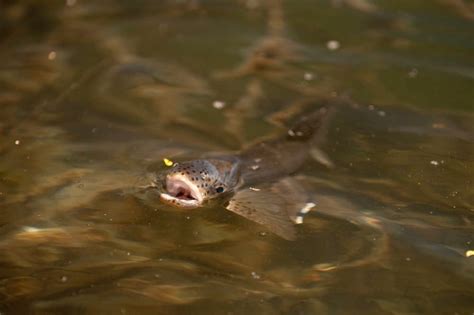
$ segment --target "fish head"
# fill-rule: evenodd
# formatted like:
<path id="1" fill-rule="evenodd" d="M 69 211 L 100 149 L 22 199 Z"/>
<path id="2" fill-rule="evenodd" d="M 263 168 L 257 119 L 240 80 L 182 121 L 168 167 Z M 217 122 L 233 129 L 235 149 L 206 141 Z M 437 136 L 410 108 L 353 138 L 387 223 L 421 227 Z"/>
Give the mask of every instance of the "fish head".
<path id="1" fill-rule="evenodd" d="M 232 192 L 238 181 L 237 163 L 233 161 L 213 159 L 203 159 L 201 160 L 194 160 L 181 163 L 177 163 L 164 174 L 159 177 L 161 182 L 162 190 L 160 194 L 161 201 L 165 203 L 176 207 L 190 209 L 200 207 L 210 200 L 225 196 Z"/>

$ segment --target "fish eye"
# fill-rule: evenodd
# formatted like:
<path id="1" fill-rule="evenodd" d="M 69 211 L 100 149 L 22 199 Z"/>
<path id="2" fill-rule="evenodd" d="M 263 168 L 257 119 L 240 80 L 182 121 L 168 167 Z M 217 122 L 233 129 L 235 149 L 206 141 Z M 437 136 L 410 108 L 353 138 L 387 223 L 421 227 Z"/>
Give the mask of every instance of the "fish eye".
<path id="1" fill-rule="evenodd" d="M 219 193 L 225 192 L 224 191 L 224 187 L 220 186 L 216 188 L 216 192 Z"/>

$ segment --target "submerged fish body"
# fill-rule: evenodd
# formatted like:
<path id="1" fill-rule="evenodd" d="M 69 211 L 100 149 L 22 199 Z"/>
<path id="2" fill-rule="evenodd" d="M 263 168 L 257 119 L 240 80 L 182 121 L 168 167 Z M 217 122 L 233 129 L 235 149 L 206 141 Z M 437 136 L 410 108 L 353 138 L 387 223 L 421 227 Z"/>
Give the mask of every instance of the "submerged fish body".
<path id="1" fill-rule="evenodd" d="M 294 223 L 301 223 L 303 215 L 313 207 L 314 203 L 308 201 L 306 195 L 289 176 L 297 171 L 308 157 L 313 140 L 328 120 L 329 112 L 325 107 L 301 120 L 292 128 L 288 130 L 288 134 L 278 139 L 265 141 L 253 145 L 245 149 L 241 153 L 232 156 L 226 155 L 214 157 L 207 159 L 198 159 L 175 164 L 164 173 L 158 175 L 153 187 L 160 187 L 160 198 L 162 202 L 180 208 L 191 209 L 201 207 L 211 200 L 219 200 L 229 210 L 265 226 L 271 231 L 284 238 L 290 240 L 295 238 Z"/>

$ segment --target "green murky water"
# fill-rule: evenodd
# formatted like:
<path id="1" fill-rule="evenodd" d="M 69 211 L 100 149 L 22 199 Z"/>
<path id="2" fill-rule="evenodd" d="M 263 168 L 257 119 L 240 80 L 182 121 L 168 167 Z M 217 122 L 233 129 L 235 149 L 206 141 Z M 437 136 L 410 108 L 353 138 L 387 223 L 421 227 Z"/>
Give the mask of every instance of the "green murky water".
<path id="1" fill-rule="evenodd" d="M 471 1 L 457 0 L 377 2 L 365 0 L 301 1 L 256 0 L 214 1 L 94 1 L 1 1 L 0 10 L 0 314 L 474 314 L 474 244 L 474 7 Z M 132 193 L 164 157 L 197 156 L 206 152 L 227 152 L 282 131 L 277 123 L 328 102 L 342 103 L 322 147 L 336 166 L 332 169 L 309 160 L 298 175 L 319 205 L 298 228 L 298 240 L 288 242 L 266 232 L 262 227 L 219 208 L 179 212 Z"/>

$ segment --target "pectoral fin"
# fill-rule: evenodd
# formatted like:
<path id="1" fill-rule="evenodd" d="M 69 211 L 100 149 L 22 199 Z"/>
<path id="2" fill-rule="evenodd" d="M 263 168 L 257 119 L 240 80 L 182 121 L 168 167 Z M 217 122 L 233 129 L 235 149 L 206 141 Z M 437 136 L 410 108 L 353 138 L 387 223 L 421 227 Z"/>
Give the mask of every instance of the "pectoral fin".
<path id="1" fill-rule="evenodd" d="M 237 192 L 226 207 L 229 210 L 246 218 L 262 225 L 269 229 L 273 233 L 287 240 L 294 240 L 296 237 L 295 227 L 289 218 L 285 208 L 286 204 L 282 198 L 276 194 L 270 191 L 262 189 L 247 189 Z"/>
<path id="2" fill-rule="evenodd" d="M 257 223 L 261 224 L 277 235 L 288 240 L 294 240 L 296 236 L 295 224 L 303 223 L 303 216 L 313 208 L 315 204 L 308 201 L 308 197 L 306 192 L 297 181 L 291 178 L 285 178 L 274 184 L 253 188 L 248 188 L 237 192 L 229 202 L 227 209 Z"/>

